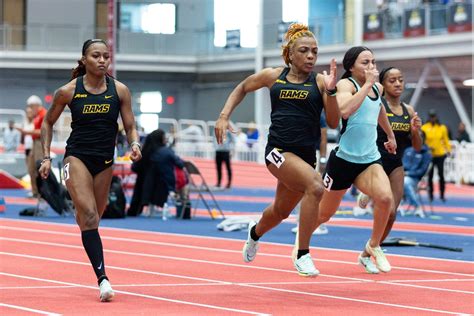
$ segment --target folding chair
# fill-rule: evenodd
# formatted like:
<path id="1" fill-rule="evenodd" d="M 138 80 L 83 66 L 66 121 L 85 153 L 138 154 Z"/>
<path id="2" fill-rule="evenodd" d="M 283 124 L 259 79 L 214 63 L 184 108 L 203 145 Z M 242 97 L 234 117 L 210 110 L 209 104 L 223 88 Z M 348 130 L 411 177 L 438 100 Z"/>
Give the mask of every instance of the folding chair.
<path id="1" fill-rule="evenodd" d="M 429 171 L 431 167 L 431 163 L 430 165 L 427 170 L 427 171 L 423 177 L 419 182 L 417 186 L 416 194 L 418 195 L 419 199 L 421 202 L 421 206 L 424 212 L 426 213 L 426 209 L 424 203 L 421 193 L 421 191 L 425 191 L 428 195 L 428 169 Z M 428 196 L 428 201 L 431 215 L 434 215 L 432 201 Z"/>
<path id="2" fill-rule="evenodd" d="M 189 161 L 184 161 L 184 167 L 189 175 L 189 187 L 191 192 L 196 192 L 198 195 L 198 199 L 194 206 L 193 217 L 196 212 L 200 200 L 202 200 L 208 211 L 212 219 L 216 219 L 213 210 L 214 209 L 218 210 L 220 214 L 222 219 L 225 219 L 225 216 L 204 178 L 197 167 L 193 162 Z M 211 197 L 210 201 L 206 201 L 203 193 L 207 193 Z M 198 182 L 194 181 L 198 179 Z"/>

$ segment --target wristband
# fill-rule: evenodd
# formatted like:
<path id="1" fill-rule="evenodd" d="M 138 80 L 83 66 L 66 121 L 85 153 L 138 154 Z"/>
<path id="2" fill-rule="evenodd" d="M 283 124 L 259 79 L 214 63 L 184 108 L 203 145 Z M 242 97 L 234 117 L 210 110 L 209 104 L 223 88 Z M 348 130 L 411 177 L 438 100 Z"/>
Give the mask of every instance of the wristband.
<path id="1" fill-rule="evenodd" d="M 134 141 L 130 144 L 130 148 L 132 148 L 134 144 L 135 145 L 139 148 L 140 152 L 142 148 L 140 143 L 138 141 Z"/>
<path id="2" fill-rule="evenodd" d="M 325 92 L 328 96 L 336 96 L 337 91 L 337 87 L 334 87 L 334 89 L 326 89 Z"/>
<path id="3" fill-rule="evenodd" d="M 49 161 L 50 161 L 51 163 L 52 159 L 50 156 L 47 156 L 43 157 L 43 158 L 40 164 L 42 165 L 44 162 Z"/>

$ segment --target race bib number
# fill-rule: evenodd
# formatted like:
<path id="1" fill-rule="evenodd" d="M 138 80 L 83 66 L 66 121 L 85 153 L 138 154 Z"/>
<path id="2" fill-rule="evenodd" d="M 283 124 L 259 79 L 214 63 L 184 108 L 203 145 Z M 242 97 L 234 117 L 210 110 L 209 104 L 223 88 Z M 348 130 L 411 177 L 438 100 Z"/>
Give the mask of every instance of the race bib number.
<path id="1" fill-rule="evenodd" d="M 326 190 L 329 191 L 330 191 L 333 183 L 333 179 L 330 177 L 328 173 L 327 172 L 324 176 L 323 180 L 323 184 Z"/>
<path id="2" fill-rule="evenodd" d="M 266 158 L 269 162 L 273 164 L 279 169 L 285 160 L 284 156 L 275 148 L 266 156 Z"/>
<path id="3" fill-rule="evenodd" d="M 64 165 L 63 169 L 63 173 L 64 181 L 67 181 L 68 180 L 70 175 L 69 172 L 69 163 L 68 163 Z"/>

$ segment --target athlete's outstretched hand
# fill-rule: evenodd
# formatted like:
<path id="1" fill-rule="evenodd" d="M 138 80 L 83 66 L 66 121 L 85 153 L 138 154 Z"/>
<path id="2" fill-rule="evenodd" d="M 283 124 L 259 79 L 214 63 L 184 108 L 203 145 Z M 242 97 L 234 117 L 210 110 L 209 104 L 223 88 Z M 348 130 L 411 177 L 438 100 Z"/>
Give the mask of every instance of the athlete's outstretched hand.
<path id="1" fill-rule="evenodd" d="M 142 157 L 141 151 L 139 146 L 134 144 L 133 146 L 132 144 L 130 158 L 133 162 L 139 161 Z"/>
<path id="2" fill-rule="evenodd" d="M 43 179 L 47 179 L 49 175 L 51 168 L 51 160 L 47 159 L 42 161 L 40 167 L 38 171 L 40 175 Z M 32 181 L 35 181 L 35 179 L 32 179 Z"/>
<path id="3" fill-rule="evenodd" d="M 215 130 L 214 128 L 216 140 L 218 144 L 222 144 L 226 139 L 227 130 L 230 130 L 233 134 L 234 132 L 229 122 L 229 118 L 226 116 L 221 114 L 215 124 Z"/>
<path id="4" fill-rule="evenodd" d="M 336 60 L 333 58 L 330 63 L 330 71 L 329 76 L 326 71 L 323 71 L 323 79 L 326 91 L 327 90 L 331 90 L 335 89 L 337 81 L 337 67 Z"/>

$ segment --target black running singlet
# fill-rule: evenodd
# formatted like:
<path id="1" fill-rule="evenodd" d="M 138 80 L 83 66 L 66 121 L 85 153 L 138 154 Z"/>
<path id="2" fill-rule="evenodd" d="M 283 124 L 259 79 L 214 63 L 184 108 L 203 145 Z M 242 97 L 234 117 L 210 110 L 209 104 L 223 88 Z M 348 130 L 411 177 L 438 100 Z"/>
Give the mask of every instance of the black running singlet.
<path id="1" fill-rule="evenodd" d="M 387 114 L 387 118 L 394 133 L 396 139 L 397 145 L 397 152 L 395 156 L 397 159 L 401 159 L 403 155 L 404 151 L 407 147 L 411 146 L 411 129 L 410 116 L 406 107 L 402 101 L 401 106 L 403 110 L 402 115 L 397 115 L 392 112 L 386 100 L 382 98 L 382 102 L 385 108 Z M 393 156 L 385 149 L 384 144 L 388 140 L 387 136 L 381 126 L 377 124 L 377 144 L 379 151 L 382 155 L 388 155 Z"/>
<path id="2" fill-rule="evenodd" d="M 281 145 L 290 146 L 315 146 L 320 137 L 320 118 L 321 112 L 324 106 L 322 97 L 317 84 L 315 74 L 312 72 L 308 79 L 303 83 L 298 84 L 289 82 L 286 77 L 290 69 L 287 67 L 282 72 L 270 89 L 271 104 L 272 108 L 271 115 L 271 125 L 269 130 L 268 143 L 275 146 Z"/>
<path id="3" fill-rule="evenodd" d="M 72 101 L 69 105 L 71 111 L 72 117 L 71 127 L 72 131 L 67 141 L 66 152 L 65 156 L 77 154 L 95 156 L 110 159 L 114 156 L 116 137 L 118 129 L 118 125 L 117 121 L 120 110 L 120 101 L 116 90 L 115 83 L 113 78 L 106 77 L 107 89 L 104 93 L 98 94 L 92 94 L 86 91 L 83 82 L 83 76 L 77 78 L 75 91 Z"/>

